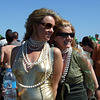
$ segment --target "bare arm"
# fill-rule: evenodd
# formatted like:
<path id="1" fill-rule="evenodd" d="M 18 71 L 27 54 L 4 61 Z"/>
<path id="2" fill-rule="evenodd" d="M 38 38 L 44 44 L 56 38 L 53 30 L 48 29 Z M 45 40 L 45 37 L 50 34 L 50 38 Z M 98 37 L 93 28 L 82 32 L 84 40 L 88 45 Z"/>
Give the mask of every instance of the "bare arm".
<path id="1" fill-rule="evenodd" d="M 9 67 L 4 64 L 8 63 L 7 58 L 7 56 L 5 50 L 6 50 L 4 46 L 2 47 L 1 48 L 1 54 L 0 61 L 0 65 L 1 65 L 6 68 L 7 68 Z"/>
<path id="2" fill-rule="evenodd" d="M 52 86 L 53 88 L 54 98 L 55 100 L 57 92 L 58 84 L 59 82 L 61 77 L 63 66 L 63 64 L 61 52 L 58 48 L 55 48 L 54 51 L 54 69 L 53 80 Z"/>
<path id="3" fill-rule="evenodd" d="M 99 87 L 96 76 L 93 68 L 92 65 L 90 65 L 91 69 L 91 71 L 93 79 L 95 86 L 95 90 Z"/>
<path id="4" fill-rule="evenodd" d="M 2 46 L 1 48 L 1 52 L 0 63 L 3 63 L 4 55 L 4 51 Z"/>

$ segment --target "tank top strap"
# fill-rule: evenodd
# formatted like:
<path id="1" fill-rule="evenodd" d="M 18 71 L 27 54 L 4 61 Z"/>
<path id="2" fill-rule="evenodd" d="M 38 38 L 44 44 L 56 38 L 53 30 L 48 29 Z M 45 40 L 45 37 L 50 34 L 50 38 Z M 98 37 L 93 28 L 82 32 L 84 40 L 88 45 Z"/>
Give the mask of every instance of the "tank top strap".
<path id="1" fill-rule="evenodd" d="M 49 51 L 50 59 L 52 65 L 52 69 L 53 69 L 54 59 L 54 47 L 51 47 Z"/>

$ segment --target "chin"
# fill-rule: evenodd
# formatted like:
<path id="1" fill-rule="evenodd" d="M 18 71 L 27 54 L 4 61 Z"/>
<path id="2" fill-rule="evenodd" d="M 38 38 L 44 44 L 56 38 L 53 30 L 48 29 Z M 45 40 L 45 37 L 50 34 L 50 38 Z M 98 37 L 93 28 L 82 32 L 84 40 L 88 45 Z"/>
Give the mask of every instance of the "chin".
<path id="1" fill-rule="evenodd" d="M 50 39 L 50 37 L 48 37 L 47 36 L 46 41 L 49 41 Z"/>
<path id="2" fill-rule="evenodd" d="M 68 48 L 72 45 L 66 45 L 66 48 Z"/>

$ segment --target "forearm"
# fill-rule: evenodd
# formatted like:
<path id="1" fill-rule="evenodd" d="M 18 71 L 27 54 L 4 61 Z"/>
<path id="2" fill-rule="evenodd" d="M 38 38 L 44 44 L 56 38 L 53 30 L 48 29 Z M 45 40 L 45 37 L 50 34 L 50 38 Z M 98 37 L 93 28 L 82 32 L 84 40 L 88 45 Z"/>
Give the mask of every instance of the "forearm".
<path id="1" fill-rule="evenodd" d="M 87 94 L 88 98 L 92 96 L 91 95 L 94 93 L 89 89 L 87 89 Z"/>
<path id="2" fill-rule="evenodd" d="M 94 84 L 95 86 L 95 90 L 99 87 L 96 76 L 94 71 L 91 65 L 91 71 L 93 79 Z"/>
<path id="3" fill-rule="evenodd" d="M 53 87 L 53 92 L 54 100 L 55 100 L 57 93 L 57 87 L 56 89 L 54 85 Z"/>

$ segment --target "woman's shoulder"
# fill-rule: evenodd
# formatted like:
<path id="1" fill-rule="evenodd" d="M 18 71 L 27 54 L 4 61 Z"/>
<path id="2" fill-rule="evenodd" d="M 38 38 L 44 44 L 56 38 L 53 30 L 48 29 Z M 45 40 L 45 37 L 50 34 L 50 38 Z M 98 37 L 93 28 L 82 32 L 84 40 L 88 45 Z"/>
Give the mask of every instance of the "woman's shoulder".
<path id="1" fill-rule="evenodd" d="M 78 56 L 78 55 L 82 54 L 83 51 L 80 49 L 72 47 L 72 53 L 74 56 Z"/>
<path id="2" fill-rule="evenodd" d="M 81 49 L 72 47 L 73 50 L 77 52 L 82 52 L 82 50 Z"/>
<path id="3" fill-rule="evenodd" d="M 75 58 L 80 61 L 87 61 L 85 60 L 90 59 L 90 57 L 89 53 L 82 50 L 80 50 L 75 48 L 73 49 L 74 51 L 73 55 L 74 57 Z"/>
<path id="4" fill-rule="evenodd" d="M 78 59 L 86 57 L 87 55 L 83 50 L 75 48 L 73 48 L 72 55 L 75 57 L 80 58 Z"/>
<path id="5" fill-rule="evenodd" d="M 59 48 L 55 47 L 53 47 L 54 49 L 54 53 L 57 54 L 61 53 L 61 50 Z"/>
<path id="6" fill-rule="evenodd" d="M 59 48 L 55 47 L 51 47 L 51 48 L 53 51 L 54 58 L 57 57 L 58 57 L 62 56 L 61 51 Z"/>

